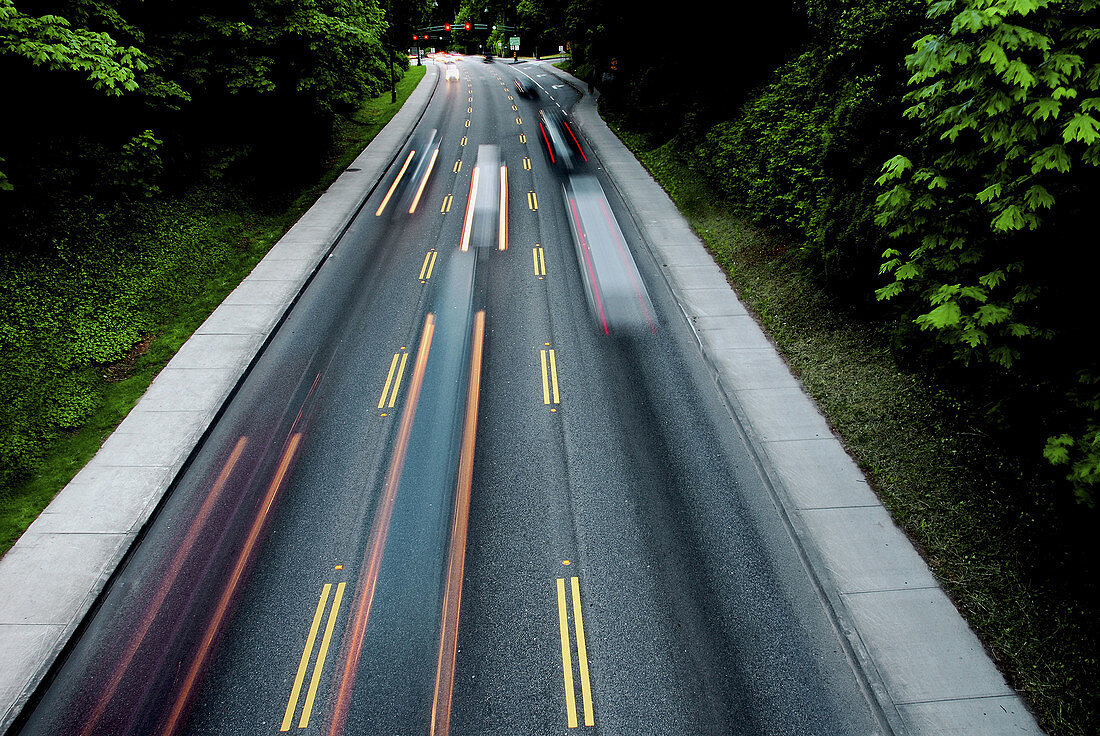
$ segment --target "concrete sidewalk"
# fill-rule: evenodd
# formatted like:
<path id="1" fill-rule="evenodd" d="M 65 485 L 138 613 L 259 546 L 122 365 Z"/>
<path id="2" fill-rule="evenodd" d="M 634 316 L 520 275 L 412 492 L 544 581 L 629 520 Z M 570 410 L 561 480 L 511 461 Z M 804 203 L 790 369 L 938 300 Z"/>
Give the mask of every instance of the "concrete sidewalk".
<path id="1" fill-rule="evenodd" d="M 906 536 L 899 530 L 813 402 L 741 302 L 701 242 L 664 191 L 597 114 L 596 99 L 582 81 L 546 62 L 539 65 L 583 93 L 572 115 L 619 192 L 696 335 L 701 350 L 756 456 L 761 470 L 843 637 L 848 641 L 851 657 L 894 733 L 927 736 L 988 736 L 1043 733 L 1022 700 L 1005 680 Z"/>
<path id="2" fill-rule="evenodd" d="M 0 562 L 0 733 L 6 732 L 44 679 L 183 467 L 259 353 L 400 151 L 432 98 L 439 77 L 438 66 L 429 63 L 425 77 L 394 118 L 187 341 L 88 465 L 61 491 Z"/>

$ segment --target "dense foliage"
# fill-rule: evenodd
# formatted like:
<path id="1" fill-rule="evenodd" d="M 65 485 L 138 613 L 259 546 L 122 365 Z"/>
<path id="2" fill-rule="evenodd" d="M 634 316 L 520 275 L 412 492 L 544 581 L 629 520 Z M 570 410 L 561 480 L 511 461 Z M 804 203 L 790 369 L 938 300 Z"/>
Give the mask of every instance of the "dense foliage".
<path id="1" fill-rule="evenodd" d="M 337 120 L 389 86 L 392 65 L 408 66 L 406 55 L 386 51 L 387 22 L 377 0 L 163 0 L 0 0 L 0 79 L 4 79 L 4 104 L 0 116 L 0 439 L 0 494 L 33 469 L 52 437 L 80 425 L 96 408 L 95 384 L 110 365 L 126 357 L 178 302 L 201 291 L 205 279 L 241 257 L 230 245 L 244 226 L 238 213 L 282 211 L 288 194 L 318 175 Z M 401 17 L 422 12 L 423 3 L 393 3 L 393 12 Z"/>
<path id="2" fill-rule="evenodd" d="M 1100 4 L 1093 0 L 1058 2 L 1049 0 L 943 0 L 929 6 L 930 33 L 920 39 L 905 63 L 911 75 L 906 116 L 918 122 L 920 134 L 906 150 L 886 162 L 879 183 L 889 187 L 879 196 L 879 223 L 891 228 L 897 245 L 886 250 L 882 270 L 894 280 L 877 290 L 881 300 L 909 296 L 908 308 L 921 328 L 932 332 L 965 363 L 988 361 L 1007 370 L 1022 362 L 1025 370 L 1039 367 L 1051 378 L 1065 380 L 1064 370 L 1077 371 L 1079 385 L 1073 393 L 1077 417 L 1061 420 L 1076 427 L 1048 440 L 1045 454 L 1054 463 L 1071 465 L 1070 477 L 1080 497 L 1089 502 L 1100 480 L 1100 376 L 1096 359 L 1096 329 L 1088 315 L 1092 274 L 1081 268 L 1095 237 L 1093 203 L 1100 180 Z"/>

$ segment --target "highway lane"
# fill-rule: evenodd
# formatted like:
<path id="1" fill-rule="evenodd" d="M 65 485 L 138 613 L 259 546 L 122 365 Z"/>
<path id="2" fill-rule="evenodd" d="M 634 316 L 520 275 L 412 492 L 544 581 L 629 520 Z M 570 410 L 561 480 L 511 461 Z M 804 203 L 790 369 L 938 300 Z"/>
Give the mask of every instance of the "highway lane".
<path id="1" fill-rule="evenodd" d="M 793 546 L 652 259 L 634 247 L 659 315 L 656 334 L 631 340 L 599 334 L 587 309 L 560 192 L 561 180 L 538 144 L 538 106 L 573 103 L 577 94 L 533 66 L 461 62 L 462 79 L 440 85 L 416 132 L 439 131 L 440 153 L 415 215 L 376 210 L 403 161 L 401 156 L 257 362 L 102 605 L 22 733 L 430 733 L 462 733 L 559 733 L 572 727 L 606 733 L 871 734 L 880 729 Z M 508 250 L 458 250 L 477 145 L 496 144 L 508 169 Z M 445 616 L 447 599 L 457 613 L 455 501 L 469 421 L 469 377 L 475 375 L 480 311 L 486 320 L 480 394 L 460 616 Z M 543 87 L 537 101 L 515 96 L 511 78 L 526 69 Z M 603 180 L 612 207 L 630 242 L 640 242 L 609 181 Z M 447 698 L 446 660 L 454 656 L 453 697 Z"/>

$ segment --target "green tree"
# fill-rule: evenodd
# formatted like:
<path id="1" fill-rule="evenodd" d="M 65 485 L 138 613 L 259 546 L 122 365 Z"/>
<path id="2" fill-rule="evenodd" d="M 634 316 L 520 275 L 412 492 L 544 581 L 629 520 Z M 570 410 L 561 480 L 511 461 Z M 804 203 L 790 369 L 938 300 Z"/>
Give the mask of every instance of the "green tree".
<path id="1" fill-rule="evenodd" d="M 1074 432 L 1065 432 L 1046 446 L 1048 459 L 1072 466 L 1071 477 L 1083 499 L 1095 488 L 1100 460 L 1096 413 L 1097 397 L 1094 365 L 1095 331 L 1091 324 L 1083 330 L 1090 289 L 1080 266 L 1094 239 L 1094 205 L 1100 149 L 1100 3 L 1093 0 L 943 0 L 929 4 L 928 17 L 936 31 L 920 39 L 905 61 L 911 76 L 906 116 L 919 124 L 920 136 L 908 155 L 897 155 L 882 166 L 877 221 L 891 231 L 897 245 L 886 250 L 881 271 L 891 280 L 876 293 L 881 300 L 905 298 L 920 328 L 931 333 L 965 364 L 987 362 L 1007 370 L 1039 352 L 1035 341 L 1056 341 L 1055 350 L 1081 373 Z M 1092 351 L 1079 349 L 1091 341 Z"/>

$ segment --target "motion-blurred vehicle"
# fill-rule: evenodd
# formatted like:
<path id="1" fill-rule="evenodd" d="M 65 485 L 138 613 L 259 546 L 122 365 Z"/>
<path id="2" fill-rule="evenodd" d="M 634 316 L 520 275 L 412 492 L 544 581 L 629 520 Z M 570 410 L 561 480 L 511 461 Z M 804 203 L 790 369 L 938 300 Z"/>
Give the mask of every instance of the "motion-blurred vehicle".
<path id="1" fill-rule="evenodd" d="M 518 77 L 514 80 L 514 84 L 517 94 L 525 98 L 533 99 L 537 98 L 537 90 L 535 84 L 530 80 L 522 77 Z"/>
<path id="2" fill-rule="evenodd" d="M 588 305 L 599 329 L 604 333 L 639 333 L 656 330 L 656 321 L 651 300 L 625 239 L 598 180 L 593 175 L 570 175 L 563 187 L 563 196 Z"/>
<path id="3" fill-rule="evenodd" d="M 494 247 L 505 251 L 508 242 L 507 167 L 501 160 L 498 145 L 479 145 L 476 164 L 471 175 L 471 185 L 464 221 L 460 249 L 464 251 L 471 247 Z"/>
<path id="4" fill-rule="evenodd" d="M 441 139 L 436 129 L 430 129 L 419 134 L 410 141 L 409 147 L 397 174 L 375 214 L 380 216 L 391 207 L 393 212 L 414 213 L 424 192 L 439 153 Z"/>
<path id="5" fill-rule="evenodd" d="M 485 53 L 483 59 L 483 63 L 493 63 L 494 61 L 493 55 L 490 53 Z"/>
<path id="6" fill-rule="evenodd" d="M 457 65 L 454 61 L 449 59 L 445 63 L 445 81 L 458 81 L 460 77 Z"/>
<path id="7" fill-rule="evenodd" d="M 576 170 L 582 162 L 587 160 L 579 141 L 565 115 L 560 109 L 546 108 L 539 111 L 540 120 L 539 124 L 541 137 L 547 150 L 547 154 L 552 165 L 568 172 Z"/>

